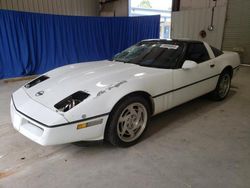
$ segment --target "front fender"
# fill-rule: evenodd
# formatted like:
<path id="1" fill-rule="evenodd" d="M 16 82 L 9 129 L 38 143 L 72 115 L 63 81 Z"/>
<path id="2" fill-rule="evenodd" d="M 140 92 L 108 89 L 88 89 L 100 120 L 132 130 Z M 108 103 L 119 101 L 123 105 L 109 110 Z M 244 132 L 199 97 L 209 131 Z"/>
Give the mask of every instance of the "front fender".
<path id="1" fill-rule="evenodd" d="M 162 84 L 163 80 L 161 76 L 156 76 L 152 75 L 145 78 L 140 78 L 129 80 L 123 80 L 118 82 L 114 85 L 109 86 L 108 88 L 102 89 L 96 93 L 90 95 L 88 99 L 84 101 L 63 115 L 69 121 L 75 121 L 80 119 L 93 117 L 98 115 L 110 113 L 113 108 L 118 101 L 125 96 L 129 94 L 134 92 L 141 91 L 145 92 L 152 96 L 156 95 L 160 93 L 165 92 L 166 88 L 162 87 L 159 87 L 159 84 Z"/>

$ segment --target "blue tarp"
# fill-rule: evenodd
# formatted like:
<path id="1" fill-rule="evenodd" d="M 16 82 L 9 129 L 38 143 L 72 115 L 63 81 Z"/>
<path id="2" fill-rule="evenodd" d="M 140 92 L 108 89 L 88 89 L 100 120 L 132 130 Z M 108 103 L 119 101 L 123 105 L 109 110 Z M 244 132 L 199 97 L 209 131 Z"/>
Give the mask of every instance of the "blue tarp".
<path id="1" fill-rule="evenodd" d="M 109 59 L 115 54 L 133 44 L 143 39 L 150 38 L 159 38 L 159 28 L 160 16 L 126 17 L 95 17 L 69 16 L 53 15 L 1 10 L 0 11 L 0 79 L 5 78 L 16 77 L 25 75 L 40 74 L 57 67 L 67 64 L 105 59 Z"/>

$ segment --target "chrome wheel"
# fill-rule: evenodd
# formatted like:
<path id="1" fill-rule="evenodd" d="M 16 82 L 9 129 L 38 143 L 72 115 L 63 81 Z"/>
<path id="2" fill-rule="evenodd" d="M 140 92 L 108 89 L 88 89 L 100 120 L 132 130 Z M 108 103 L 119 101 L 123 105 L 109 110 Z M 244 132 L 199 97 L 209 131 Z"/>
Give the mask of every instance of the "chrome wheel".
<path id="1" fill-rule="evenodd" d="M 228 74 L 224 74 L 222 78 L 221 79 L 220 83 L 219 84 L 219 90 L 218 92 L 220 97 L 223 98 L 226 96 L 230 88 L 231 80 L 230 75 Z"/>
<path id="2" fill-rule="evenodd" d="M 117 126 L 117 132 L 118 136 L 122 141 L 127 142 L 131 142 L 137 139 L 143 132 L 146 126 L 148 117 L 147 111 L 145 107 L 145 106 L 140 103 L 134 103 L 130 104 L 123 110 L 118 119 Z"/>

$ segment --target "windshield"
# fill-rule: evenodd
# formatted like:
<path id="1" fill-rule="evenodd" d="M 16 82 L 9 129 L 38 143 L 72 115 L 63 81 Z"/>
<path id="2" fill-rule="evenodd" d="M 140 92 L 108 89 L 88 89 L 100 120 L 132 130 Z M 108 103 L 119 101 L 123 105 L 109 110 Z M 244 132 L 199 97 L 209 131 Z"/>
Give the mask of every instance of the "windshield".
<path id="1" fill-rule="evenodd" d="M 155 42 L 144 42 L 134 45 L 118 54 L 114 56 L 113 60 L 122 62 L 126 63 L 130 63 L 137 64 L 143 66 L 155 67 L 160 68 L 174 68 L 181 55 L 183 51 L 183 44 L 170 41 L 166 41 L 169 43 Z"/>

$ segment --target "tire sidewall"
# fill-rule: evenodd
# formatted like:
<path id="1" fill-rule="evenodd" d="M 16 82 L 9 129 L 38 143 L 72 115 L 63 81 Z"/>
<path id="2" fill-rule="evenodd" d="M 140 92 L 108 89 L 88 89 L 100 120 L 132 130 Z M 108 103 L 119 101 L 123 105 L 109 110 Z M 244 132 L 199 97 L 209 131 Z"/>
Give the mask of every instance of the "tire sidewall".
<path id="1" fill-rule="evenodd" d="M 126 98 L 117 104 L 110 114 L 110 117 L 105 132 L 105 133 L 109 132 L 107 133 L 109 134 L 105 134 L 105 140 L 107 140 L 113 145 L 123 147 L 127 147 L 131 146 L 135 144 L 139 141 L 146 131 L 150 116 L 149 104 L 148 103 L 143 97 L 135 96 L 131 96 L 127 98 Z M 117 132 L 118 120 L 121 114 L 126 107 L 133 103 L 138 103 L 142 104 L 145 108 L 147 112 L 147 121 L 145 127 L 143 131 L 139 137 L 133 141 L 129 142 L 125 142 L 120 139 Z"/>
<path id="2" fill-rule="evenodd" d="M 219 78 L 216 88 L 214 95 L 214 98 L 219 101 L 224 99 L 228 96 L 231 86 L 231 77 L 229 73 L 227 72 L 222 72 L 222 73 Z M 229 88 L 225 96 L 221 97 L 219 93 L 220 88 L 220 84 L 222 80 L 225 75 L 228 75 L 230 79 L 229 82 L 230 82 L 229 84 Z"/>

